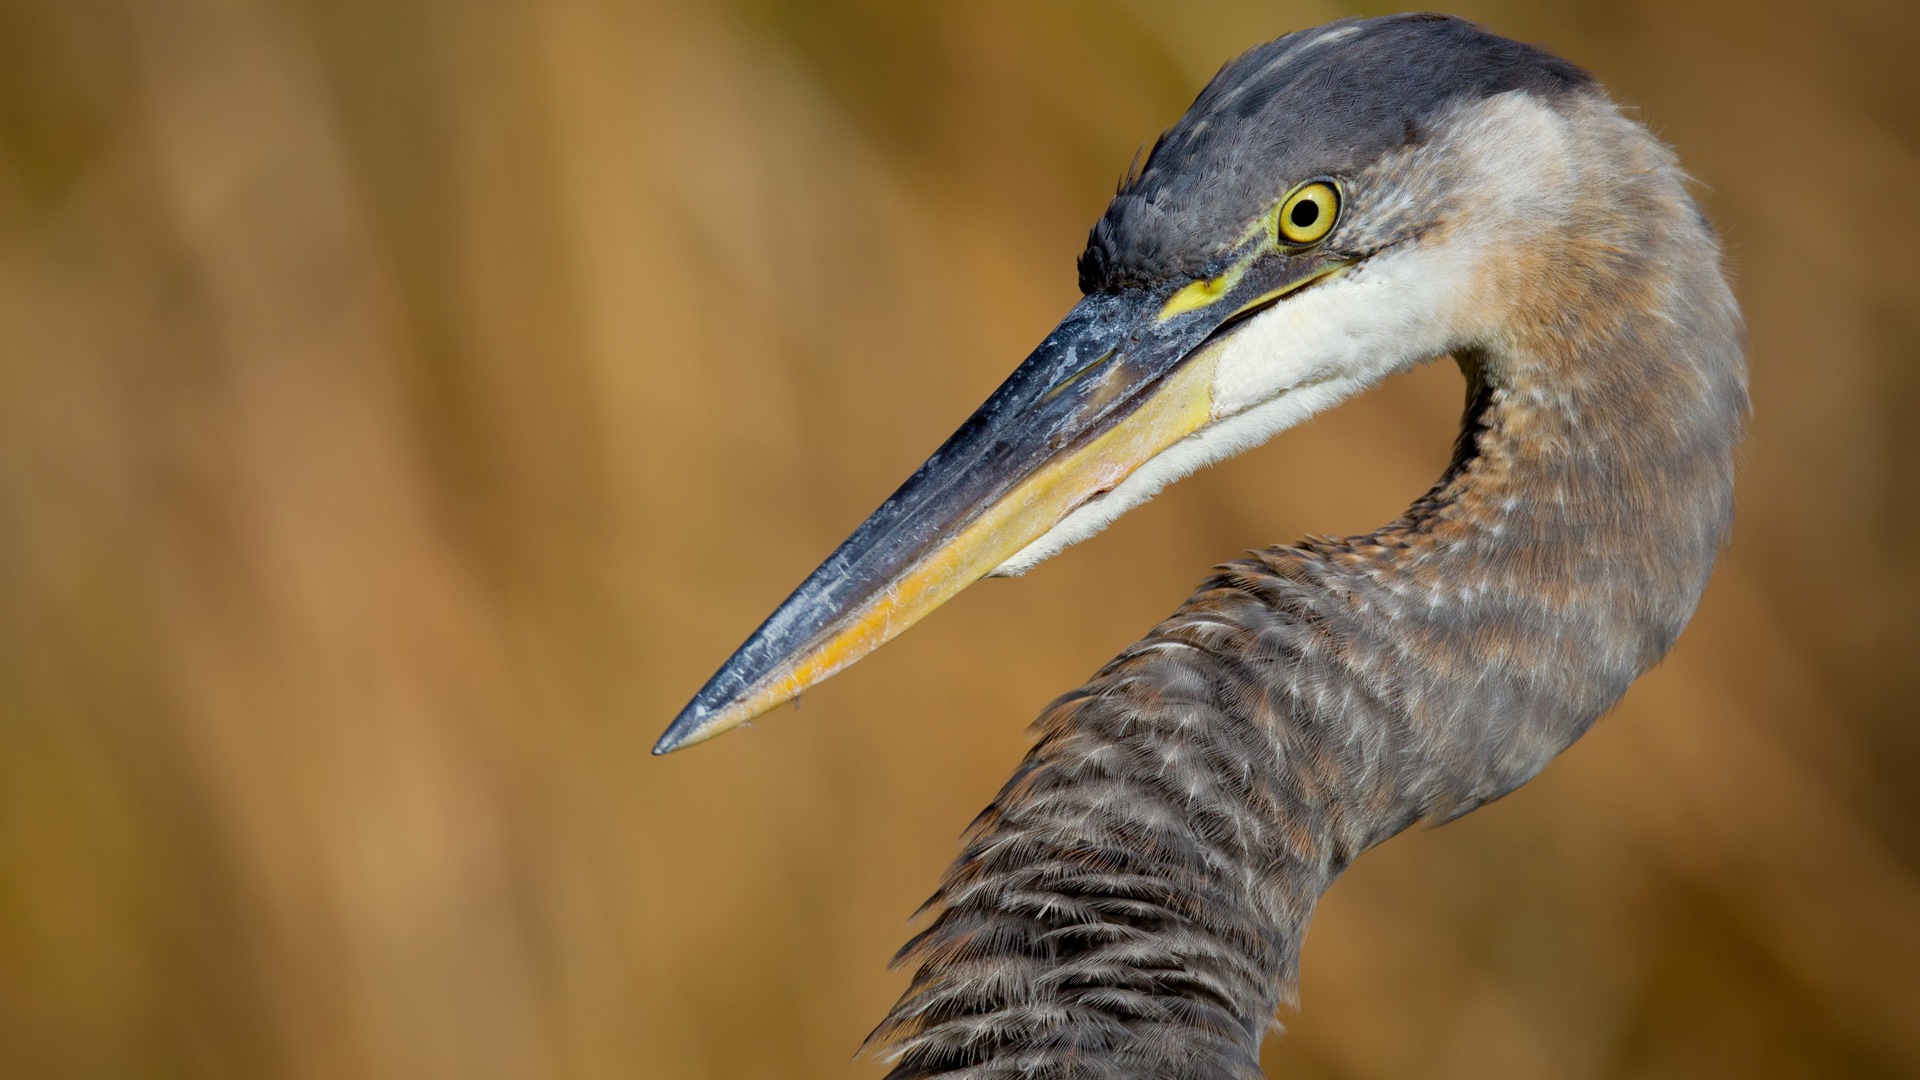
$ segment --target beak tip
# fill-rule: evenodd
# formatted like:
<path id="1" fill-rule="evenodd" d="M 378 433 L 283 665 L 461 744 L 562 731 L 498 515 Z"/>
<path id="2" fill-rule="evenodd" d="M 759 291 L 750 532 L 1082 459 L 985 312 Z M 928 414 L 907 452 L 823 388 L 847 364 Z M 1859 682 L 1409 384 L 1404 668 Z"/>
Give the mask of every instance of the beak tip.
<path id="1" fill-rule="evenodd" d="M 706 711 L 698 707 L 698 702 L 688 704 L 673 721 L 658 739 L 652 748 L 651 754 L 656 757 L 665 755 L 700 740 L 700 730 L 709 718 Z"/>
<path id="2" fill-rule="evenodd" d="M 712 701 L 703 693 L 685 707 L 656 742 L 651 751 L 653 756 L 661 756 L 709 740 L 738 726 L 757 713 L 742 709 L 742 702 L 737 699 Z"/>

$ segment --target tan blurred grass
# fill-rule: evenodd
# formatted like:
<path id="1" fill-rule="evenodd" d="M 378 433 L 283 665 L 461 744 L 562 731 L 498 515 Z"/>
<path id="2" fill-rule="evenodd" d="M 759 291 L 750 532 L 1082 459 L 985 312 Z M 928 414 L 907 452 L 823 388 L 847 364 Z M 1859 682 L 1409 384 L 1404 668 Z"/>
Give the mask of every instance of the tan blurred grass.
<path id="1" fill-rule="evenodd" d="M 1385 521 L 1438 471 L 1457 408 L 1457 376 L 1429 369 L 1179 488 L 1019 584 L 990 583 L 758 730 L 657 762 L 649 740 L 729 648 L 1006 373 L 1073 298 L 1071 260 L 1121 167 L 1233 51 L 1348 10 L 1322 3 L 735 3 L 14 0 L 0 9 L 0 1016 L 0 1075 L 30 1077 L 798 1077 L 876 1074 L 846 1060 L 902 984 L 884 965 L 968 821 L 1024 749 L 1023 723 L 1181 599 L 1206 566 L 1250 546 Z M 1494 808 L 1375 852 L 1332 892 L 1307 948 L 1303 1012 L 1268 1056 L 1275 1076 L 1920 1076 L 1920 811 L 1915 514 L 1920 146 L 1919 20 L 1901 3 L 1586 3 L 1548 9 L 1490 0 L 1461 11 L 1589 64 L 1682 150 L 1728 239 L 1751 322 L 1756 413 L 1735 547 L 1677 654 L 1543 779 Z"/>

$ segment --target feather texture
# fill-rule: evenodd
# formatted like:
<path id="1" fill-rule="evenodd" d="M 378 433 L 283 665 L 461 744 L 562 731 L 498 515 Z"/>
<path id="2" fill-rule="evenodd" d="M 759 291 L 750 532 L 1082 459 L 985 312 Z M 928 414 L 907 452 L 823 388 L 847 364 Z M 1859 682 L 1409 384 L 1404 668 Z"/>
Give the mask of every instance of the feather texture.
<path id="1" fill-rule="evenodd" d="M 1389 158 L 1355 184 L 1365 191 L 1442 191 L 1452 217 L 1421 227 L 1420 243 L 1460 241 L 1467 224 L 1499 219 L 1510 232 L 1476 261 L 1475 318 L 1488 328 L 1454 349 L 1469 383 L 1463 432 L 1447 473 L 1402 519 L 1368 536 L 1307 541 L 1222 567 L 1172 617 L 1041 716 L 1032 753 L 967 834 L 963 853 L 930 902 L 931 922 L 900 954 L 918 973 L 870 1042 L 890 1047 L 892 1078 L 1255 1078 L 1260 1040 L 1294 990 L 1301 941 L 1320 893 L 1359 854 L 1417 821 L 1445 821 L 1514 789 L 1580 736 L 1674 641 L 1694 609 L 1731 522 L 1734 453 L 1747 408 L 1740 321 L 1713 237 L 1669 151 L 1592 89 L 1555 103 L 1554 187 L 1519 209 L 1474 204 L 1475 187 L 1444 184 L 1445 160 L 1416 152 Z M 1508 153 L 1528 129 L 1506 126 L 1454 144 L 1451 154 Z"/>

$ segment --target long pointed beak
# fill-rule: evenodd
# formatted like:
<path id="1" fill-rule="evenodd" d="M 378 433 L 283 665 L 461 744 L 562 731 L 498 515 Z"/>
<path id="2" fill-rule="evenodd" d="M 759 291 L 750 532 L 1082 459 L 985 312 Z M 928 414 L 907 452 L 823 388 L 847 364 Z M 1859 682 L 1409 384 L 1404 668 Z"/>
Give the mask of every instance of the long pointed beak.
<path id="1" fill-rule="evenodd" d="M 1149 459 L 1210 422 L 1213 359 L 1201 346 L 1236 312 L 1232 304 L 1192 304 L 1192 290 L 1173 296 L 1146 290 L 1086 297 L 955 434 L 856 530 L 749 638 L 682 711 L 653 748 L 658 755 L 711 738 L 782 703 L 860 659 L 996 568 L 1084 503 L 1113 488 Z M 1302 285 L 1310 274 L 1286 275 Z"/>

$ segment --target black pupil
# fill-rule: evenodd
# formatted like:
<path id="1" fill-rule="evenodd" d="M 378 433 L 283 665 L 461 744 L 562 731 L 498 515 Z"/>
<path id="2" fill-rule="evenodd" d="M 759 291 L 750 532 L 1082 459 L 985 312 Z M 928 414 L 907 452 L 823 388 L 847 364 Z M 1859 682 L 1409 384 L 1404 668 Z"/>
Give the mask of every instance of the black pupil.
<path id="1" fill-rule="evenodd" d="M 1289 215 L 1292 224 L 1299 228 L 1305 228 L 1313 225 L 1319 216 L 1319 209 L 1316 203 L 1310 199 L 1303 199 L 1295 204 Z"/>

